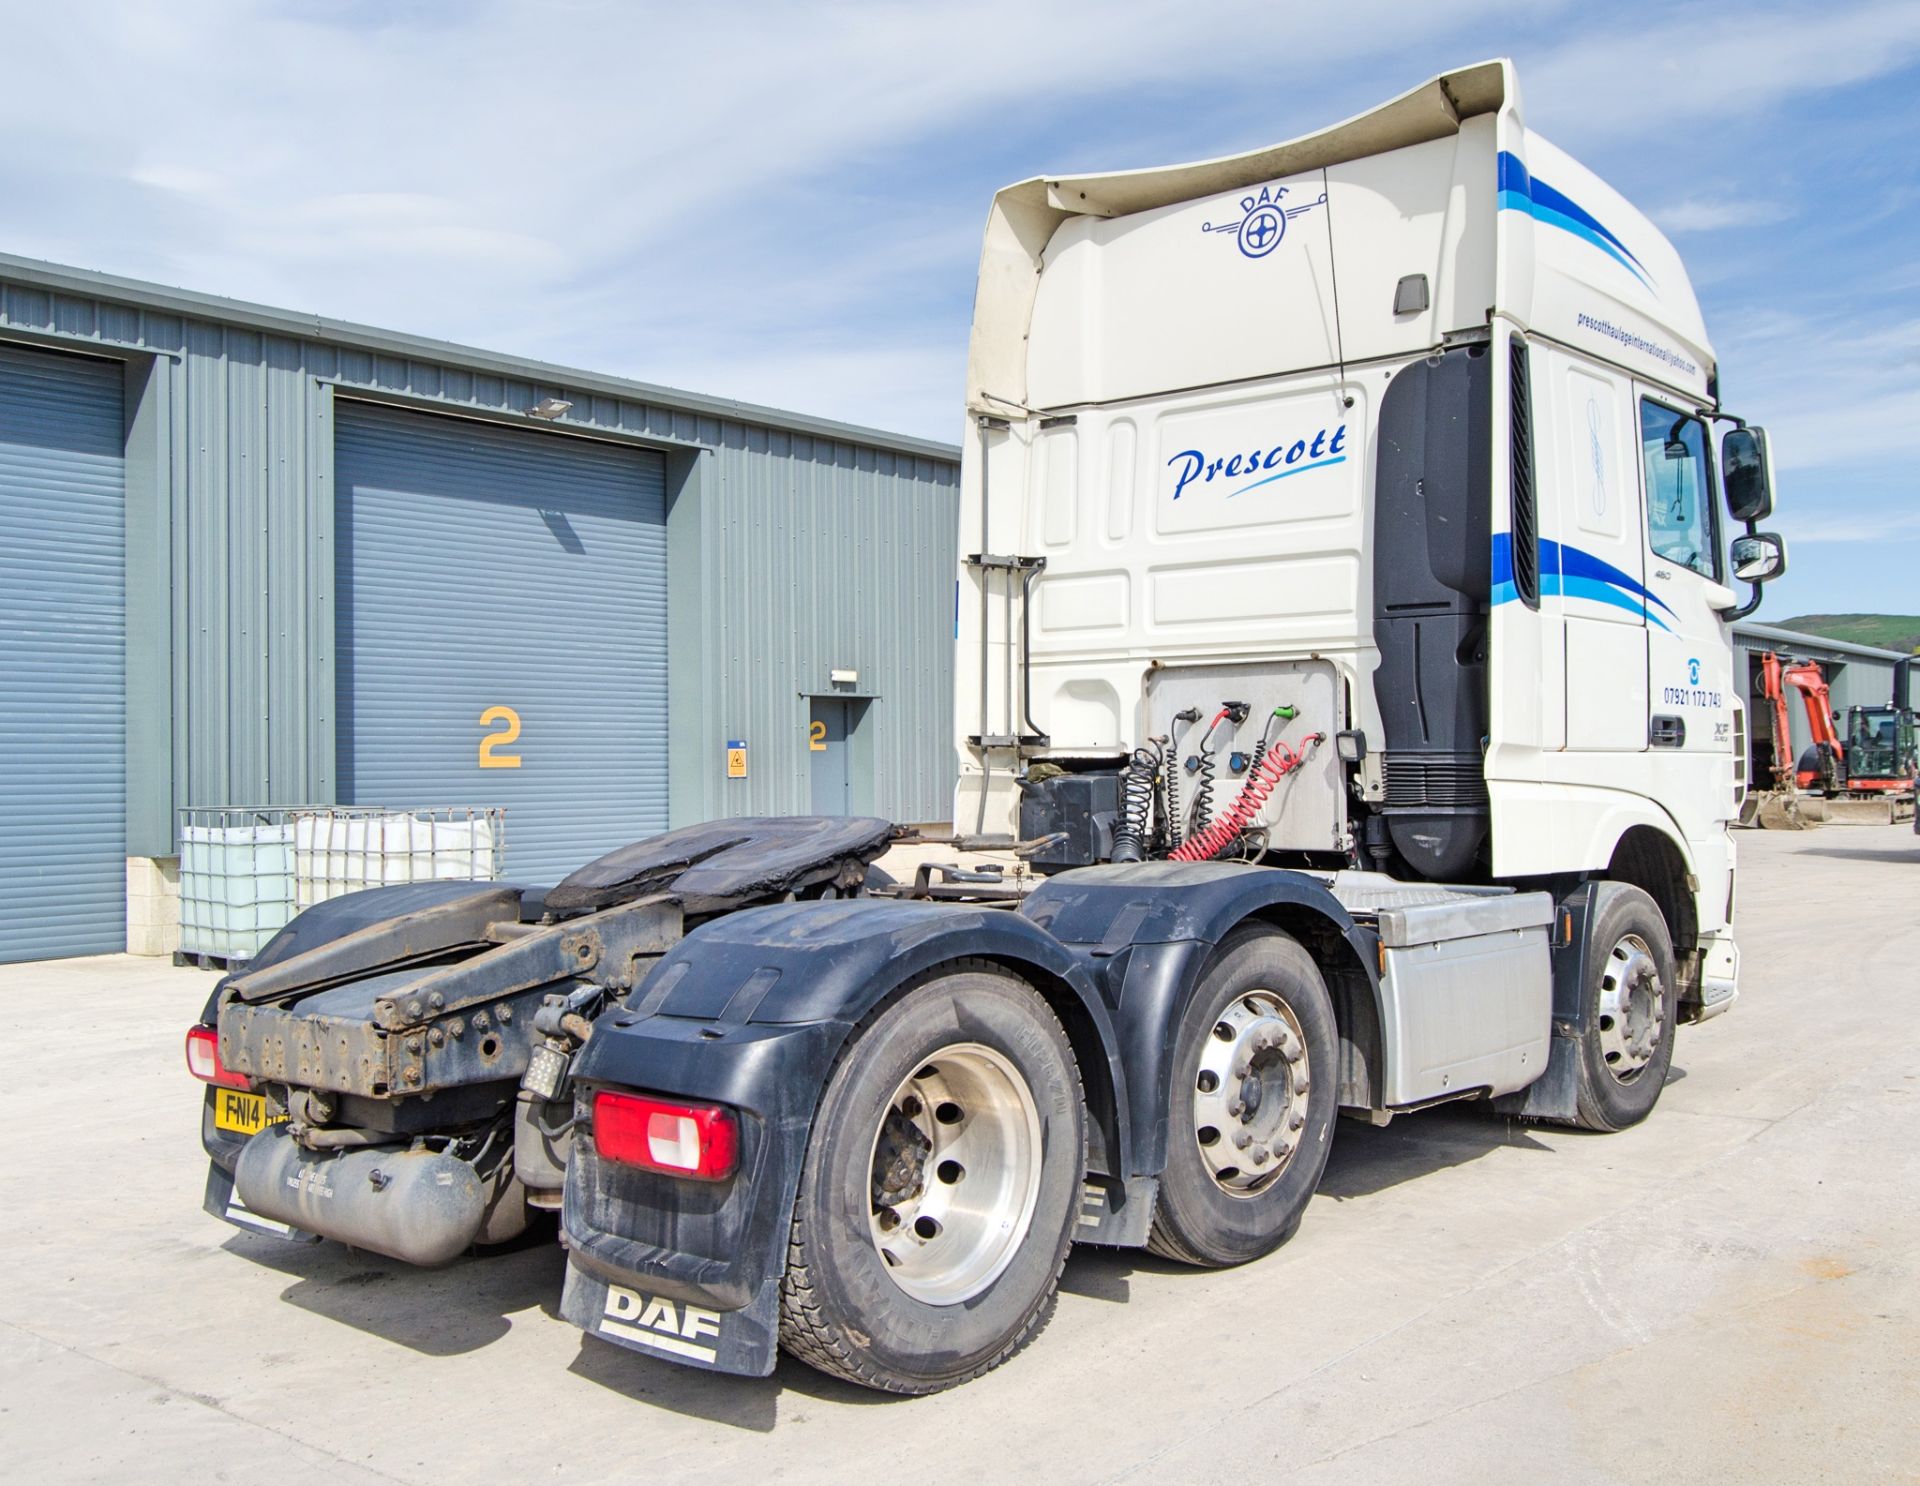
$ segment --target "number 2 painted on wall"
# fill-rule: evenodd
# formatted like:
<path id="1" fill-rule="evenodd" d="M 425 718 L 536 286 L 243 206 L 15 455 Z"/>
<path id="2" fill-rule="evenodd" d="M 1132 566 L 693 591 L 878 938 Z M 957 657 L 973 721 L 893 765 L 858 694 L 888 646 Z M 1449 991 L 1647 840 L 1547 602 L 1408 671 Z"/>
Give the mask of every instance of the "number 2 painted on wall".
<path id="1" fill-rule="evenodd" d="M 823 721 L 815 720 L 810 724 L 809 739 L 810 751 L 827 751 L 827 724 Z"/>
<path id="2" fill-rule="evenodd" d="M 513 708 L 502 705 L 488 707 L 481 715 L 479 721 L 482 728 L 502 723 L 502 730 L 484 735 L 480 741 L 478 751 L 478 766 L 483 769 L 520 768 L 522 761 L 519 753 L 499 753 L 498 749 L 517 740 L 521 730 L 521 717 Z"/>

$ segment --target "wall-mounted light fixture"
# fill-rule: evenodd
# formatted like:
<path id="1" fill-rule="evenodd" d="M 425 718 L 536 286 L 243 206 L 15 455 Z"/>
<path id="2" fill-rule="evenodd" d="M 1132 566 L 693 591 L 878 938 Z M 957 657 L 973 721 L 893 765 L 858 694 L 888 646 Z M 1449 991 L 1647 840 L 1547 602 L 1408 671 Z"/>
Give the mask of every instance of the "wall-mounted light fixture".
<path id="1" fill-rule="evenodd" d="M 574 406 L 570 401 L 553 397 L 546 397 L 525 411 L 531 417 L 549 421 L 558 419 Z"/>

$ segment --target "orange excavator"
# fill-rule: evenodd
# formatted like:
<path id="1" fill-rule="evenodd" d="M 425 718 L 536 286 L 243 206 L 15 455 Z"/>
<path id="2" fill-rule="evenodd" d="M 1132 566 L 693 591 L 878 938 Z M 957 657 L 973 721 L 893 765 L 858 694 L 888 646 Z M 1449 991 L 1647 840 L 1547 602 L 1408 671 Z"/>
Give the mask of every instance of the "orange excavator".
<path id="1" fill-rule="evenodd" d="M 1916 748 L 1913 716 L 1907 706 L 1909 661 L 1896 664 L 1893 701 L 1889 705 L 1850 708 L 1847 739 L 1838 734 L 1827 681 L 1819 665 L 1811 660 L 1785 661 L 1770 650 L 1760 655 L 1760 695 L 1770 705 L 1772 740 L 1772 784 L 1756 797 L 1757 809 L 1744 817 L 1773 829 L 1803 829 L 1828 818 L 1826 807 L 1807 800 L 1801 791 L 1833 799 L 1848 797 L 1889 800 L 1893 821 L 1902 820 L 1913 807 L 1916 777 L 1920 772 L 1920 749 Z M 1795 763 L 1792 752 L 1787 688 L 1800 692 L 1812 742 Z"/>
<path id="2" fill-rule="evenodd" d="M 1772 784 L 1760 795 L 1754 819 L 1767 829 L 1804 829 L 1826 818 L 1824 810 L 1809 809 L 1799 796 L 1800 781 L 1793 752 L 1787 690 L 1788 686 L 1800 692 L 1814 745 L 1809 751 L 1809 784 L 1817 782 L 1828 794 L 1840 794 L 1846 787 L 1845 749 L 1835 729 L 1828 685 L 1819 665 L 1812 661 L 1782 661 L 1778 654 L 1769 650 L 1760 655 L 1761 697 L 1770 705 L 1772 729 Z"/>

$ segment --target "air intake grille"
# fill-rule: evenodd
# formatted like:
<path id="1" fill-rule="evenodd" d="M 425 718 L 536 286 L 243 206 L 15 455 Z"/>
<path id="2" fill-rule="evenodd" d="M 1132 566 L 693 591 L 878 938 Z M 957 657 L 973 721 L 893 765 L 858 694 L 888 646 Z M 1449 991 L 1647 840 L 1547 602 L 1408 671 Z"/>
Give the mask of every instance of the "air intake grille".
<path id="1" fill-rule="evenodd" d="M 1386 809 L 1440 808 L 1445 809 L 1487 809 L 1489 801 L 1481 760 L 1475 755 L 1383 755 Z"/>
<path id="2" fill-rule="evenodd" d="M 1540 598 L 1538 541 L 1528 350 L 1527 343 L 1517 335 L 1510 342 L 1511 513 L 1510 518 L 1512 576 L 1517 595 L 1528 607 L 1538 609 Z"/>
<path id="3" fill-rule="evenodd" d="M 1738 814 L 1748 791 L 1748 748 L 1745 709 L 1737 697 L 1732 699 L 1732 739 L 1734 813 Z"/>

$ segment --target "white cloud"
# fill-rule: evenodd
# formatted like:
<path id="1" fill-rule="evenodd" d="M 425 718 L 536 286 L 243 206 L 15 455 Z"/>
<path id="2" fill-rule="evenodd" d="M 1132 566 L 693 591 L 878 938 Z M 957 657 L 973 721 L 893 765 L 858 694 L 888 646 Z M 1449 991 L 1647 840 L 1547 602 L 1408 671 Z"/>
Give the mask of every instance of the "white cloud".
<path id="1" fill-rule="evenodd" d="M 1808 311 L 1754 312 L 1736 322 L 1717 344 L 1722 366 L 1730 369 L 1726 397 L 1731 409 L 1768 426 L 1776 464 L 1785 470 L 1884 465 L 1893 460 L 1920 458 L 1920 318 L 1879 324 L 1850 313 L 1823 319 Z"/>
<path id="2" fill-rule="evenodd" d="M 1870 510 L 1837 516 L 1823 516 L 1816 512 L 1791 514 L 1771 523 L 1785 534 L 1792 545 L 1906 542 L 1920 541 L 1920 512 L 1904 510 Z"/>
<path id="3" fill-rule="evenodd" d="M 1878 0 L 1858 6 L 1681 8 L 1649 24 L 1633 16 L 1609 29 L 1580 35 L 1534 58 L 1522 83 L 1530 114 L 1551 118 L 1548 132 L 1571 143 L 1583 139 L 1654 136 L 1702 121 L 1716 122 L 1778 112 L 1798 97 L 1897 72 L 1920 55 L 1920 7 L 1907 0 Z"/>
<path id="4" fill-rule="evenodd" d="M 1647 215 L 1666 232 L 1677 234 L 1770 224 L 1784 220 L 1793 213 L 1781 203 L 1759 199 L 1743 199 L 1690 198 L 1650 209 Z"/>

